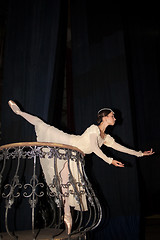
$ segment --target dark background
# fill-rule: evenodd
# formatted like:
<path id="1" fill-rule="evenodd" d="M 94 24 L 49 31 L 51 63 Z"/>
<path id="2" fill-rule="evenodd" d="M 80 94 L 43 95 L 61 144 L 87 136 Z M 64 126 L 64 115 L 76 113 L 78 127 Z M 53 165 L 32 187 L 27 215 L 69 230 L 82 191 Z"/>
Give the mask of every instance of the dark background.
<path id="1" fill-rule="evenodd" d="M 160 127 L 159 98 L 160 82 L 159 72 L 160 38 L 160 21 L 157 6 L 149 5 L 141 6 L 134 4 L 130 5 L 99 3 L 87 0 L 67 1 L 54 1 L 30 0 L 18 1 L 1 1 L 1 56 L 1 100 L 1 145 L 14 142 L 35 141 L 35 135 L 33 127 L 24 120 L 12 113 L 7 104 L 9 99 L 13 99 L 26 111 L 38 116 L 52 125 L 52 124 L 69 133 L 81 134 L 90 124 L 96 123 L 96 115 L 99 108 L 110 107 L 115 111 L 116 125 L 112 129 L 108 129 L 109 133 L 120 143 L 137 150 L 148 150 L 152 147 L 156 153 L 150 157 L 137 158 L 103 148 L 106 154 L 124 162 L 126 167 L 122 169 L 107 165 L 104 161 L 93 155 L 86 157 L 86 171 L 104 210 L 104 216 L 101 225 L 90 235 L 90 239 L 104 239 L 104 235 L 108 239 L 143 239 L 143 221 L 145 217 L 160 213 L 160 180 L 159 171 L 160 163 L 159 159 Z M 22 221 L 20 228 L 24 228 Z"/>

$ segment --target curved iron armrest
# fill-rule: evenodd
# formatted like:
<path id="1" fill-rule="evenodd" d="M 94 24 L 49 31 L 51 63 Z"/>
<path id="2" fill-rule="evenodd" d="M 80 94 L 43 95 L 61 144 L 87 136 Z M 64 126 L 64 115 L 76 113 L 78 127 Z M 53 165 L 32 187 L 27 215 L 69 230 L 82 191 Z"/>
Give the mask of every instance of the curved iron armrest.
<path id="1" fill-rule="evenodd" d="M 47 193 L 52 211 L 52 221 L 48 224 L 44 214 L 42 216 L 44 223 L 44 227 L 53 227 L 59 229 L 63 223 L 63 195 L 61 189 L 61 183 L 57 168 L 58 161 L 68 161 L 69 179 L 68 186 L 72 186 L 72 191 L 69 192 L 75 199 L 79 206 L 79 211 L 72 209 L 74 218 L 73 221 L 74 223 L 71 234 L 86 232 L 95 228 L 99 225 L 102 217 L 102 212 L 100 204 L 85 173 L 84 166 L 84 153 L 80 150 L 78 148 L 63 144 L 40 142 L 21 142 L 19 143 L 14 143 L 0 146 L 0 199 L 1 201 L 5 199 L 5 227 L 10 237 L 17 239 L 17 237 L 9 231 L 8 222 L 8 215 L 9 211 L 15 204 L 15 200 L 21 196 L 29 199 L 29 203 L 32 210 L 32 227 L 33 239 L 35 239 L 35 209 L 39 199 L 45 195 L 44 183 L 39 181 L 36 171 L 37 163 L 39 159 L 47 157 L 49 159 L 53 160 L 54 168 L 54 177 L 52 183 L 49 185 Z M 22 184 L 19 179 L 19 172 L 22 160 L 26 160 L 31 158 L 33 161 L 33 172 L 30 181 L 22 186 Z M 17 164 L 12 175 L 11 181 L 3 186 L 4 179 L 5 181 L 4 171 L 8 161 L 14 159 Z M 71 166 L 73 162 L 77 169 L 80 180 L 76 182 L 73 174 Z M 86 198 L 88 210 L 84 215 L 82 206 L 82 194 Z"/>
<path id="2" fill-rule="evenodd" d="M 63 144 L 54 143 L 46 142 L 20 142 L 18 143 L 13 143 L 0 146 L 0 150 L 12 148 L 19 147 L 23 147 L 36 146 L 40 146 L 45 147 L 43 146 L 54 147 L 65 148 L 73 150 L 80 152 L 83 156 L 85 155 L 81 150 L 75 147 L 69 145 Z"/>

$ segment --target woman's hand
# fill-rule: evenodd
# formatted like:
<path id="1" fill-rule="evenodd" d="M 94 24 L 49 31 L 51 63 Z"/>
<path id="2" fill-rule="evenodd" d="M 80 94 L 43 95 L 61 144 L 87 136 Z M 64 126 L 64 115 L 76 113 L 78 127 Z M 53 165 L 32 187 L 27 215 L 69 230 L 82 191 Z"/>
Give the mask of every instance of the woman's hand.
<path id="1" fill-rule="evenodd" d="M 112 160 L 112 164 L 117 167 L 125 167 L 123 166 L 125 165 L 120 162 L 116 160 Z"/>
<path id="2" fill-rule="evenodd" d="M 152 147 L 150 151 L 145 151 L 143 152 L 143 156 L 148 156 L 154 154 L 155 152 L 154 153 Z"/>

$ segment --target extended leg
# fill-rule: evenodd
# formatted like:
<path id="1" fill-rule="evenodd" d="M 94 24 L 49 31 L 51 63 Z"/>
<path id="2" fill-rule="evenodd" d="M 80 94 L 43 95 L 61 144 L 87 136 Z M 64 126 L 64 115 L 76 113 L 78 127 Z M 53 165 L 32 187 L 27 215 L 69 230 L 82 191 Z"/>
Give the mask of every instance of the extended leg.
<path id="1" fill-rule="evenodd" d="M 21 116 L 25 119 L 30 123 L 33 125 L 36 125 L 37 123 L 40 119 L 37 117 L 32 115 L 25 112 L 22 112 L 15 102 L 11 100 L 8 102 L 8 103 L 13 112 L 16 113 L 16 114 Z"/>

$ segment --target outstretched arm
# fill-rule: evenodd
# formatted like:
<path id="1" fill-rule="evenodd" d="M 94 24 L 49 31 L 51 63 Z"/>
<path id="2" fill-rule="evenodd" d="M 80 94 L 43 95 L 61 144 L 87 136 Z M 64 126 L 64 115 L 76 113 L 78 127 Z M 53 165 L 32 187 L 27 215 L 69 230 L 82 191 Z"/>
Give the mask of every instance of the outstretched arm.
<path id="1" fill-rule="evenodd" d="M 123 146 L 123 145 L 120 144 L 114 141 L 113 141 L 110 147 L 111 147 L 116 150 L 122 152 L 132 155 L 133 155 L 137 157 L 148 156 L 154 154 L 153 150 L 152 149 L 149 151 L 143 151 L 145 152 L 140 151 L 136 151 Z M 105 142 L 104 144 L 106 145 Z"/>
<path id="2" fill-rule="evenodd" d="M 99 157 L 109 164 L 113 164 L 114 166 L 123 167 L 124 167 L 124 163 L 123 165 L 121 162 L 114 160 L 112 159 L 114 158 L 107 157 L 102 151 L 99 147 L 98 144 L 97 139 L 97 135 L 96 133 L 92 133 L 91 135 L 90 133 L 90 140 L 92 151 L 93 152 Z"/>

